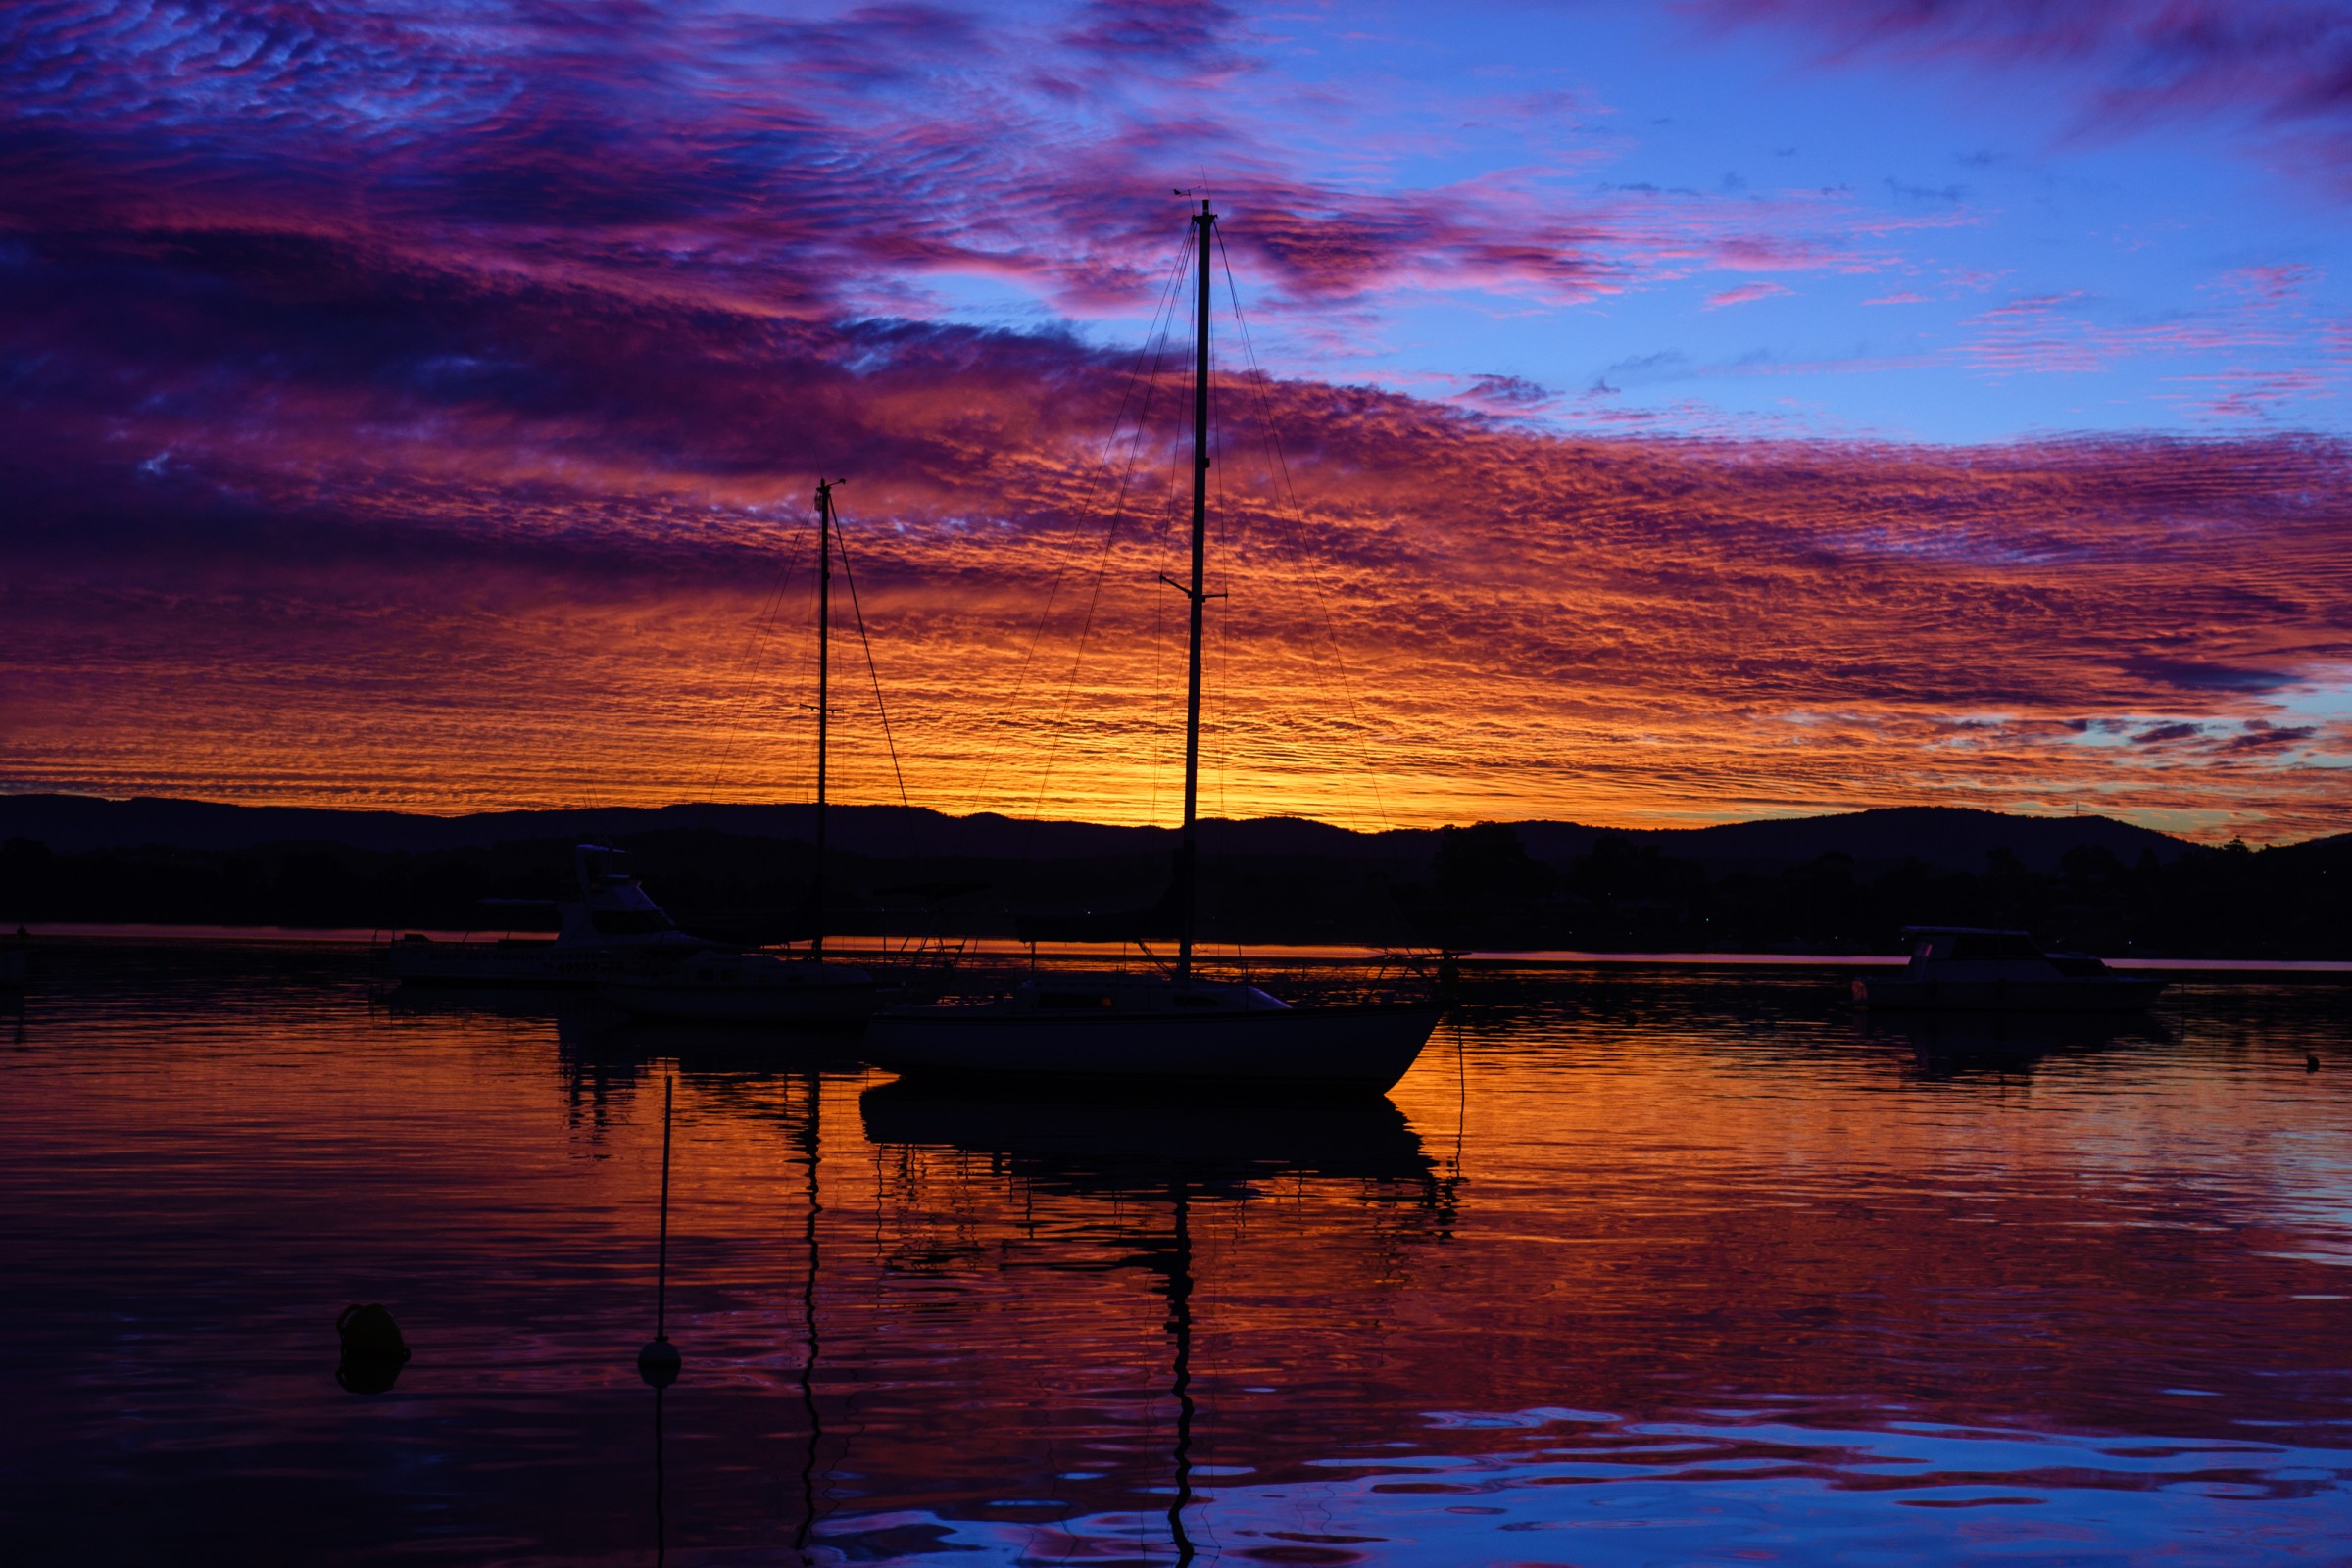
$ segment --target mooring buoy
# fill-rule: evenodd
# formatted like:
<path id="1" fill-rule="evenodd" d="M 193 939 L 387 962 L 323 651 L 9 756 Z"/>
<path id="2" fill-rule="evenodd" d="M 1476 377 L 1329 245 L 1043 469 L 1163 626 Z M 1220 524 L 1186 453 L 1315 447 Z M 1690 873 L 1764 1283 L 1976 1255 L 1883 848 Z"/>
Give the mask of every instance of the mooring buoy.
<path id="1" fill-rule="evenodd" d="M 339 1314 L 336 1322 L 341 1353 L 336 1375 L 338 1384 L 351 1393 L 373 1394 L 389 1391 L 413 1354 L 390 1312 L 380 1303 L 352 1303 Z"/>

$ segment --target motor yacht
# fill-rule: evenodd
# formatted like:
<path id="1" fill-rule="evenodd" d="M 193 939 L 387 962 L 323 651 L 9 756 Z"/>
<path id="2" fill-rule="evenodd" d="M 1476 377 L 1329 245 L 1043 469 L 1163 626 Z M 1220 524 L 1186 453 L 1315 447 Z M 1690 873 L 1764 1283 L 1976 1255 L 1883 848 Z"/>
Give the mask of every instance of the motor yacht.
<path id="1" fill-rule="evenodd" d="M 503 937 L 487 941 L 439 941 L 417 932 L 403 933 L 391 944 L 387 961 L 391 972 L 404 982 L 427 985 L 477 985 L 537 988 L 588 987 L 628 961 L 680 956 L 705 951 L 711 945 L 685 932 L 645 892 L 635 876 L 616 864 L 624 853 L 603 845 L 582 843 L 573 848 L 579 897 L 564 901 L 507 899 L 484 901 L 493 907 L 556 911 L 558 928 L 553 937 Z"/>
<path id="2" fill-rule="evenodd" d="M 1854 1002 L 1873 1008 L 1970 1011 L 2127 1011 L 2147 1008 L 2167 986 L 2165 981 L 2117 974 L 2096 956 L 2045 952 L 2024 931 L 1958 927 L 1925 926 L 1905 928 L 1913 950 L 1900 973 L 1857 977 L 1851 982 Z"/>

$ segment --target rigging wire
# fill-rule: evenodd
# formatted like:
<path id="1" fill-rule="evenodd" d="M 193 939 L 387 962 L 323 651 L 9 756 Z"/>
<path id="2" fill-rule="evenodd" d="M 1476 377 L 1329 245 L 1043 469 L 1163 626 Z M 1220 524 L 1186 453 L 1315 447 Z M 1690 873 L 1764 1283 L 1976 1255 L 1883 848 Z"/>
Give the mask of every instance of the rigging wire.
<path id="1" fill-rule="evenodd" d="M 1276 515 L 1290 532 L 1293 552 L 1303 564 L 1306 558 L 1304 539 L 1306 526 L 1271 407 L 1268 376 L 1255 356 L 1253 342 L 1243 313 L 1227 248 L 1221 230 L 1215 239 L 1234 317 L 1244 344 L 1246 361 L 1257 393 L 1262 430 L 1277 466 L 1289 511 L 1287 516 L 1277 508 Z M 1307 572 L 1308 584 L 1349 712 L 1363 735 L 1372 732 L 1337 633 L 1328 596 L 1312 572 Z M 1348 749 L 1360 763 L 1383 836 L 1390 839 L 1391 873 L 1397 874 L 1400 846 L 1395 842 L 1396 825 L 1387 811 L 1379 778 L 1361 746 Z M 1408 933 L 1422 923 L 1392 895 L 1391 899 Z"/>
<path id="2" fill-rule="evenodd" d="M 1166 347 L 1166 329 L 1162 324 L 1184 274 L 1189 246 L 1180 247 L 1161 287 L 1150 328 L 1130 363 L 1121 402 L 1089 486 L 1099 486 L 1107 473 L 1140 380 L 1144 387 L 1144 405 L 1137 411 L 1135 444 L 1140 446 L 1144 424 Z M 1066 554 L 1057 567 L 1012 684 L 1016 694 L 1024 687 L 1071 563 Z M 996 768 L 996 757 L 985 756 L 975 795 L 985 807 L 987 781 Z M 1152 375 L 1147 379 L 1140 377 L 1146 354 L 1152 355 Z M 1008 726 L 1018 721 L 1008 712 L 1005 721 Z M 1127 472 L 1133 468 L 1132 449 Z M 1123 475 L 1120 492 L 1123 497 L 1125 482 Z M 1087 511 L 1087 502 L 1077 510 Z"/>
<path id="3" fill-rule="evenodd" d="M 1031 843 L 1057 760 L 1062 733 L 1087 648 L 1112 548 L 1142 444 L 1144 421 L 1148 416 L 1151 389 L 1156 385 L 1159 364 L 1165 353 L 1167 333 L 1162 332 L 1143 406 L 1138 411 L 1136 439 L 1131 445 L 1108 514 L 1095 573 L 1068 676 L 1051 727 L 1048 752 L 1024 840 L 1024 858 Z M 1187 244 L 1179 249 L 1175 277 L 1179 282 L 1187 270 L 1184 261 L 1199 247 L 1196 239 L 1188 236 Z"/>
<path id="4" fill-rule="evenodd" d="M 1293 547 L 1303 563 L 1305 524 L 1272 413 L 1266 373 L 1255 358 L 1253 345 L 1240 302 L 1227 249 L 1221 231 L 1217 237 L 1218 254 L 1226 278 L 1231 306 L 1244 342 L 1246 359 L 1257 393 L 1264 435 L 1278 466 L 1290 512 L 1287 517 L 1277 509 L 1276 515 L 1291 531 Z M 1367 734 L 1372 730 L 1356 695 L 1322 584 L 1309 573 L 1308 582 L 1351 715 Z M 1367 760 L 1364 764 L 1365 781 L 1372 793 L 1377 817 L 1384 830 L 1393 830 L 1377 776 Z"/>
<path id="5" fill-rule="evenodd" d="M 1167 468 L 1168 478 L 1161 502 L 1158 530 L 1152 543 L 1155 582 L 1163 582 L 1179 564 L 1168 557 L 1168 545 L 1181 501 L 1178 485 L 1183 430 L 1171 431 Z M 1155 698 L 1160 694 L 1166 651 L 1164 633 L 1166 600 L 1164 592 L 1153 595 L 1152 650 L 1153 662 L 1150 692 Z M 1166 739 L 1165 727 L 1156 725 L 1151 728 L 1150 774 L 1152 785 L 1146 820 L 1155 822 L 1162 771 L 1162 754 Z"/>
<path id="6" fill-rule="evenodd" d="M 1217 722 L 1209 727 L 1216 745 L 1212 766 L 1218 816 L 1231 819 L 1225 792 L 1232 759 L 1232 738 L 1228 724 L 1231 710 L 1229 682 L 1232 627 L 1230 615 L 1219 621 L 1212 669 L 1208 684 Z M 1212 376 L 1209 388 L 1208 411 L 1209 444 L 1214 454 L 1210 481 L 1213 497 L 1212 511 L 1222 536 L 1236 510 L 1228 505 L 1224 479 L 1226 454 L 1218 385 Z M 1203 641 L 1208 641 L 1206 618 L 1204 614 Z"/>
<path id="7" fill-rule="evenodd" d="M 727 682 L 741 688 L 740 708 L 747 712 L 760 698 L 751 687 L 748 678 L 758 666 L 761 646 L 773 632 L 784 605 L 802 569 L 801 550 L 786 550 L 778 564 L 776 576 L 760 612 L 727 672 Z M 731 725 L 715 760 L 722 774 L 745 741 L 739 726 Z M 805 526 L 788 534 L 789 539 L 797 539 L 807 531 Z"/>
<path id="8" fill-rule="evenodd" d="M 850 561 L 850 553 L 837 505 L 833 514 L 835 539 L 840 551 L 844 577 L 853 606 L 854 616 L 877 704 L 881 726 L 903 808 L 911 811 L 878 676 Z"/>

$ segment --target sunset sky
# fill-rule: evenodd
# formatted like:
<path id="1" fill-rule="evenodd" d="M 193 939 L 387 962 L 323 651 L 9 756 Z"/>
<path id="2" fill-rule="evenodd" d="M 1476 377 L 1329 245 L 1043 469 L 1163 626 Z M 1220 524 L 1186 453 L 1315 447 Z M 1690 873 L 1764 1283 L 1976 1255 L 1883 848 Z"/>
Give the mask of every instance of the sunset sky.
<path id="1" fill-rule="evenodd" d="M 1652 827 L 1906 803 L 2109 813 L 2204 839 L 2297 840 L 2352 823 L 2352 5 L 2258 0 L 1693 0 L 1681 4 L 824 6 L 819 4 L 18 0 L 0 13 L 0 787 L 427 809 L 805 798 L 810 786 L 809 490 L 836 476 L 897 772 L 844 603 L 837 797 L 1102 820 L 1172 820 L 1181 742 L 1181 601 L 1153 580 L 1181 555 L 1187 332 L 1153 335 L 1186 237 L 1184 187 L 1215 198 L 1248 344 L 1220 272 L 1206 810 L 1395 825 L 1544 817 Z"/>

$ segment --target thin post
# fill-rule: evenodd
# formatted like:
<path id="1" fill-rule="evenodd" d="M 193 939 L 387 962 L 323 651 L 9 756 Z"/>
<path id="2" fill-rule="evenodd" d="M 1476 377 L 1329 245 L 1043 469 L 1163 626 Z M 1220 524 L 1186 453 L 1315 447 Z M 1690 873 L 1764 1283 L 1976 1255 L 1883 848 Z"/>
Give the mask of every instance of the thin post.
<path id="1" fill-rule="evenodd" d="M 1188 1222 L 1189 1199 L 1186 1180 L 1180 1175 L 1172 1185 L 1174 1245 L 1167 1287 L 1170 1313 L 1168 1327 L 1174 1340 L 1172 1392 L 1177 1402 L 1174 1495 L 1166 1513 L 1179 1568 L 1194 1561 L 1198 1551 L 1185 1526 L 1184 1513 L 1193 1501 L 1191 1448 L 1196 1406 L 1191 1391 L 1192 1289 L 1192 1252 Z"/>
<path id="2" fill-rule="evenodd" d="M 662 1145 L 657 1273 L 657 1336 L 639 1350 L 637 1363 L 641 1378 L 659 1391 L 673 1383 L 681 1373 L 682 1357 L 666 1338 L 666 1241 L 671 1156 L 671 1130 L 674 1084 L 674 1074 L 664 1082 Z M 657 1397 L 657 1446 L 659 1450 L 660 1401 Z"/>
<path id="3" fill-rule="evenodd" d="M 657 1317 L 657 1341 L 665 1340 L 666 1227 L 670 1180 L 671 1149 L 671 1114 L 674 1090 L 674 1077 L 665 1080 L 663 1134 L 658 1250 Z"/>
<path id="4" fill-rule="evenodd" d="M 654 1457 L 654 1509 L 656 1529 L 656 1568 L 664 1568 L 666 1541 L 665 1512 L 665 1455 L 662 1413 L 665 1386 L 657 1386 L 655 1390 L 654 1424 L 655 1450 Z"/>
<path id="5" fill-rule="evenodd" d="M 819 1221 L 822 1210 L 820 1187 L 821 1148 L 821 1073 L 807 1074 L 806 1106 L 800 1142 L 808 1163 L 805 1234 L 806 1265 L 803 1294 L 805 1351 L 800 1378 L 800 1390 L 808 1435 L 801 1475 L 803 1511 L 793 1544 L 796 1551 L 805 1552 L 813 1530 L 816 1501 L 816 1465 L 823 1433 L 814 1380 L 820 1349 L 817 1298 L 819 1271 Z"/>
<path id="6" fill-rule="evenodd" d="M 1190 981 L 1197 921 L 1197 817 L 1202 661 L 1207 477 L 1210 462 L 1208 443 L 1211 282 L 1209 266 L 1215 214 L 1206 198 L 1195 219 L 1198 278 L 1194 416 L 1194 467 L 1189 602 L 1188 694 L 1183 820 L 1176 868 L 1180 946 L 1175 980 L 1181 985 Z"/>
<path id="7" fill-rule="evenodd" d="M 818 671 L 815 865 L 813 895 L 815 930 L 810 943 L 810 958 L 821 958 L 825 924 L 828 734 L 829 710 L 830 541 L 833 516 L 831 482 L 820 479 L 816 494 L 819 538 L 818 606 Z"/>

